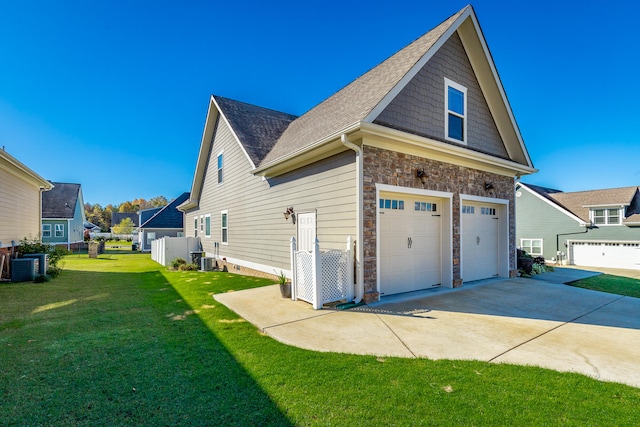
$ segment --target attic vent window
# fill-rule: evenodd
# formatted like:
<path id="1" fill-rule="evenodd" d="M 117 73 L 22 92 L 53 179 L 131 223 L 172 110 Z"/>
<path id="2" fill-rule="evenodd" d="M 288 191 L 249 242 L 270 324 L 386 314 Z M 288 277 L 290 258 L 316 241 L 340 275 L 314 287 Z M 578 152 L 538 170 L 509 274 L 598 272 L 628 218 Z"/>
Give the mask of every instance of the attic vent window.
<path id="1" fill-rule="evenodd" d="M 446 78 L 445 79 L 445 139 L 455 142 L 466 144 L 467 138 L 467 125 L 466 121 L 467 101 L 467 88 Z"/>

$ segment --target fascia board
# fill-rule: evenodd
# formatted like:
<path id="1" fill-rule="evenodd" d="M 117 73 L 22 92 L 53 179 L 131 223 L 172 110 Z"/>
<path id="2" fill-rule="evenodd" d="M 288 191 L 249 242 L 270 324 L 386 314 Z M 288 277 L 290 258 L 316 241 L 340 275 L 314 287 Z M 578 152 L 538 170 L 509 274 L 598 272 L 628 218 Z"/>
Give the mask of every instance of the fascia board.
<path id="1" fill-rule="evenodd" d="M 582 226 L 588 224 L 583 220 L 564 208 L 544 197 L 535 191 L 526 186 L 526 184 L 520 182 L 518 185 L 521 189 L 524 189 L 537 198 L 570 218 L 578 222 Z"/>
<path id="2" fill-rule="evenodd" d="M 184 210 L 196 207 L 201 194 L 204 176 L 210 152 L 215 125 L 218 117 L 220 113 L 217 105 L 214 101 L 214 97 L 211 96 L 202 136 L 195 170 L 191 188 L 190 197 L 177 208 L 180 210 Z"/>
<path id="3" fill-rule="evenodd" d="M 256 168 L 255 164 L 253 162 L 244 147 L 238 136 L 228 120 L 222 110 L 219 106 L 214 97 L 212 95 L 212 100 L 215 104 L 221 116 L 225 122 L 233 136 L 247 159 L 251 166 L 252 170 Z"/>
<path id="4" fill-rule="evenodd" d="M 54 186 L 52 183 L 46 180 L 4 150 L 0 149 L 0 159 L 5 160 L 0 162 L 0 169 L 5 170 L 13 175 L 42 189 L 45 191 L 51 190 Z"/>
<path id="5" fill-rule="evenodd" d="M 505 91 L 482 30 L 475 14 L 470 14 L 470 21 L 473 25 L 474 32 L 469 32 L 465 27 L 461 28 L 458 32 L 469 57 L 472 67 L 476 76 L 482 76 L 478 69 L 482 67 L 482 58 L 478 58 L 473 55 L 473 50 L 470 48 L 473 43 L 473 35 L 482 48 L 483 56 L 493 78 L 492 81 L 495 85 L 500 97 L 509 121 L 515 135 L 528 165 L 533 166 L 532 162 L 516 121 Z M 496 106 L 489 102 L 487 102 L 492 113 L 496 118 Z M 513 159 L 513 149 L 506 144 L 505 145 L 510 155 Z M 485 82 L 483 92 L 490 90 L 489 84 Z M 483 81 L 479 78 L 479 84 L 483 87 Z"/>
<path id="6" fill-rule="evenodd" d="M 362 121 L 366 123 L 372 123 L 402 90 L 416 75 L 451 36 L 466 18 L 473 14 L 471 7 L 468 7 L 450 26 L 440 37 L 427 51 L 423 56 L 392 89 L 372 110 Z"/>
<path id="7" fill-rule="evenodd" d="M 252 172 L 255 175 L 270 177 L 277 176 L 294 169 L 330 156 L 340 151 L 344 151 L 345 148 L 340 141 L 341 135 L 345 133 L 349 134 L 358 130 L 361 124 L 358 122 L 310 145 L 306 145 L 302 148 L 291 153 L 287 156 L 254 169 Z"/>
<path id="8" fill-rule="evenodd" d="M 516 162 L 473 151 L 465 147 L 460 147 L 447 143 L 374 124 L 362 123 L 362 135 L 382 138 L 381 144 L 375 144 L 370 141 L 366 144 L 394 151 L 404 152 L 408 150 L 397 144 L 402 143 L 409 147 L 413 147 L 408 154 L 412 154 L 424 157 L 427 152 L 432 159 L 454 164 L 486 170 L 508 176 L 520 176 L 534 173 L 538 170 Z M 422 153 L 415 153 L 417 148 Z M 385 145 L 385 139 L 389 143 Z"/>

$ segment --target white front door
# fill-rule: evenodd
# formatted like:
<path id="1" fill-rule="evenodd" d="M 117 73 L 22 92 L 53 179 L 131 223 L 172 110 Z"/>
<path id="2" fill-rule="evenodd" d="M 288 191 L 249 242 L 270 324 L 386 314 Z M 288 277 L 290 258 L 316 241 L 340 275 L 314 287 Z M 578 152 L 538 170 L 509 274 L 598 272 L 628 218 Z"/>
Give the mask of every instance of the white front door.
<path id="1" fill-rule="evenodd" d="M 442 247 L 441 236 L 442 220 L 441 213 L 444 203 L 439 199 L 392 193 L 382 193 L 379 201 L 380 239 L 380 292 L 383 296 L 427 288 L 441 284 L 442 278 Z"/>
<path id="2" fill-rule="evenodd" d="M 466 282 L 499 276 L 499 216 L 500 210 L 498 205 L 487 203 L 463 201 L 461 209 L 461 247 L 462 279 Z"/>
<path id="3" fill-rule="evenodd" d="M 316 213 L 315 212 L 309 212 L 296 214 L 297 222 L 297 250 L 312 251 L 316 236 Z"/>

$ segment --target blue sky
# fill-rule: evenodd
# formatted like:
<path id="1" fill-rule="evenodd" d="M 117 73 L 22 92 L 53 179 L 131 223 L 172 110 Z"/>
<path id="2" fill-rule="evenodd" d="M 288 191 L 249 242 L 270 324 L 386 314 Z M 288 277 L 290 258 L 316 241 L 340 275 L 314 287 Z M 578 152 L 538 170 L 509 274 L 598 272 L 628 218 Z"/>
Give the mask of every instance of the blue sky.
<path id="1" fill-rule="evenodd" d="M 4 3 L 0 16 L 0 146 L 48 180 L 82 183 L 86 202 L 106 204 L 161 195 L 171 199 L 190 189 L 210 94 L 215 94 L 298 115 L 303 113 L 464 7 L 467 1 L 271 1 L 109 1 L 22 1 Z M 522 180 L 567 191 L 640 185 L 639 109 L 640 28 L 635 21 L 640 12 L 640 1 L 615 2 L 541 1 L 535 2 L 477 1 L 473 4 L 532 160 L 540 172 Z"/>

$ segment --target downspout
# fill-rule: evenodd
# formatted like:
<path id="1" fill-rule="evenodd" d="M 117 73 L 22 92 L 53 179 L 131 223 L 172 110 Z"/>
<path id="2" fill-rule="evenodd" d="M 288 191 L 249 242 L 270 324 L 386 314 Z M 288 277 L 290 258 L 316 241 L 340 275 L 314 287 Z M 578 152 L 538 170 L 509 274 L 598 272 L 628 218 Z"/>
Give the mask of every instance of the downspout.
<path id="1" fill-rule="evenodd" d="M 356 250 L 356 295 L 354 301 L 356 303 L 360 303 L 364 297 L 364 247 L 363 243 L 364 239 L 363 218 L 363 173 L 362 148 L 349 141 L 347 134 L 343 133 L 341 136 L 341 141 L 344 146 L 354 151 L 356 155 L 356 189 L 357 193 L 356 200 L 356 219 L 357 227 Z"/>
<path id="2" fill-rule="evenodd" d="M 71 221 L 69 218 L 67 221 L 67 250 L 70 251 L 71 230 Z"/>

